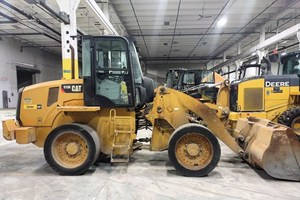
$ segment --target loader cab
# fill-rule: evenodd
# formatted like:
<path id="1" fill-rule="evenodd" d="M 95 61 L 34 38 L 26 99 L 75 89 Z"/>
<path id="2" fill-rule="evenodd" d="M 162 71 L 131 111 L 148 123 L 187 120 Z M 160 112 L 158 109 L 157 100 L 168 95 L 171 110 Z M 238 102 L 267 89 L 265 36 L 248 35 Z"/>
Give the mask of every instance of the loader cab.
<path id="1" fill-rule="evenodd" d="M 216 74 L 216 73 L 210 70 L 198 69 L 193 70 L 189 70 L 184 68 L 175 68 L 173 69 L 169 69 L 169 70 L 166 75 L 166 86 L 170 88 L 173 88 L 177 90 L 183 91 L 189 95 L 197 99 L 201 99 L 202 102 L 211 101 L 215 102 L 217 97 L 218 89 L 218 88 L 212 86 L 217 82 L 215 81 L 224 81 L 222 80 L 224 79 L 220 80 L 221 76 L 217 75 Z M 204 96 L 209 98 L 201 98 L 204 97 Z M 202 87 L 202 90 L 198 89 Z"/>
<path id="2" fill-rule="evenodd" d="M 215 83 L 215 78 L 214 73 L 213 71 L 200 69 L 201 70 L 188 70 L 184 68 L 178 68 L 176 69 L 169 69 L 166 76 L 166 86 L 172 88 L 180 90 L 182 90 L 195 86 L 203 84 L 207 84 L 206 85 Z"/>
<path id="3" fill-rule="evenodd" d="M 195 86 L 202 85 L 200 84 L 205 84 L 207 85 L 215 83 L 214 77 L 214 73 L 213 71 L 200 69 L 201 70 L 188 70 L 183 73 L 182 74 L 178 82 L 178 89 L 182 90 L 185 89 Z"/>
<path id="4" fill-rule="evenodd" d="M 152 80 L 145 77 L 143 77 L 137 53 L 133 42 L 123 37 L 113 36 L 99 36 L 95 37 L 89 36 L 84 36 L 82 39 L 82 56 L 83 68 L 84 90 L 84 104 L 87 106 L 98 106 L 106 108 L 118 107 L 135 108 L 140 107 L 144 104 L 152 100 L 154 89 Z"/>
<path id="5" fill-rule="evenodd" d="M 171 68 L 173 69 L 169 69 L 166 75 L 166 87 L 177 89 L 178 89 L 179 80 L 181 79 L 182 73 L 183 75 L 186 70 L 187 72 L 187 69 L 183 68 Z"/>
<path id="6" fill-rule="evenodd" d="M 300 51 L 295 51 L 297 52 L 292 52 L 287 54 L 283 56 L 281 56 L 279 65 L 278 70 L 278 74 L 281 75 L 299 74 L 300 74 Z"/>
<path id="7" fill-rule="evenodd" d="M 254 74 L 260 75 L 261 69 L 261 64 L 245 64 L 247 65 L 242 65 L 238 70 L 238 80 L 241 80 L 247 78 L 251 76 L 253 76 L 253 74 Z"/>

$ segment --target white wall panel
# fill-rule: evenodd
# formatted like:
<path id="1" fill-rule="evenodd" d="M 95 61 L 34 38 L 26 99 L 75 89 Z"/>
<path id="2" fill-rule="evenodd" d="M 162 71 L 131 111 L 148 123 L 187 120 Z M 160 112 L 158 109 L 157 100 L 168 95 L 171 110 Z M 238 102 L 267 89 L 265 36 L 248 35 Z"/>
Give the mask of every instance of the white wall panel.
<path id="1" fill-rule="evenodd" d="M 52 53 L 42 50 L 38 48 L 24 48 L 22 52 L 20 52 L 21 42 L 18 41 L 11 38 L 1 37 L 2 39 L 0 42 L 0 108 L 3 108 L 2 95 L 2 90 L 8 91 L 8 97 L 10 101 L 8 104 L 9 108 L 16 107 L 17 101 L 17 79 L 16 66 L 32 68 L 38 69 L 42 72 L 36 75 L 36 82 L 42 82 L 50 80 L 61 79 L 61 56 L 52 54 Z M 25 66 L 24 64 L 29 64 Z M 23 65 L 20 63 L 24 63 Z"/>

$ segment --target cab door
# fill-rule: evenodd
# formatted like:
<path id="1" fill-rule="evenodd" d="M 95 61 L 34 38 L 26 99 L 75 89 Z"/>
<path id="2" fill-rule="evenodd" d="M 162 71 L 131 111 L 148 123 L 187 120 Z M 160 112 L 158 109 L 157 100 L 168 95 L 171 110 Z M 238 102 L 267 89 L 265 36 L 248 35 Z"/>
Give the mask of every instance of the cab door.
<path id="1" fill-rule="evenodd" d="M 128 46 L 128 42 L 125 38 L 119 37 L 109 37 L 102 36 L 98 37 L 85 38 L 83 42 L 83 65 L 84 87 L 84 95 L 85 105 L 108 107 L 134 107 L 134 103 L 133 99 L 134 95 L 133 75 L 131 67 Z"/>

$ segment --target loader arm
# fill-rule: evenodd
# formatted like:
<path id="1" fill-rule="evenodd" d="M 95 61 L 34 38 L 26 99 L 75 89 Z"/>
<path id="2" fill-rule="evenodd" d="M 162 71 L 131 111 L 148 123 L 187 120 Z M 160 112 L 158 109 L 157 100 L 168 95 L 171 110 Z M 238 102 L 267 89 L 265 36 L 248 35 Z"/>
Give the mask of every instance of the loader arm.
<path id="1" fill-rule="evenodd" d="M 151 114 L 146 117 L 154 124 L 154 128 L 156 128 L 155 119 L 163 119 L 167 121 L 171 125 L 173 129 L 175 129 L 184 124 L 188 123 L 186 113 L 191 112 L 202 119 L 207 125 L 211 132 L 221 140 L 231 149 L 238 155 L 243 156 L 243 150 L 241 149 L 227 130 L 216 114 L 216 111 L 211 109 L 206 105 L 202 103 L 196 99 L 188 95 L 176 90 L 168 88 L 162 86 L 162 87 L 157 88 L 156 96 L 154 102 L 153 107 L 150 113 Z"/>
<path id="2" fill-rule="evenodd" d="M 177 91 L 175 91 L 178 100 L 180 100 L 181 105 L 198 116 L 204 121 L 206 122 L 207 126 L 212 132 L 215 136 L 216 136 L 222 141 L 231 149 L 237 154 L 242 156 L 243 154 L 243 150 L 239 147 L 235 141 L 235 140 L 230 134 L 224 126 L 224 125 L 220 120 L 213 109 L 211 109 L 207 106 L 199 101 L 189 96 Z"/>

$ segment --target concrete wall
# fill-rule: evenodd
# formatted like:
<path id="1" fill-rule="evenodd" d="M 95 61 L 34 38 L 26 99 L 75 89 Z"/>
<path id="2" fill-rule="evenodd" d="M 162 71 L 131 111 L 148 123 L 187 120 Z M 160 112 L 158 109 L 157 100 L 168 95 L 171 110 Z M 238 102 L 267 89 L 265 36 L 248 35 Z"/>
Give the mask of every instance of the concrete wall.
<path id="1" fill-rule="evenodd" d="M 1 36 L 2 40 L 0 40 L 0 108 L 3 108 L 3 104 L 2 91 L 4 90 L 8 92 L 8 98 L 9 100 L 8 105 L 10 109 L 16 107 L 18 94 L 17 89 L 17 79 L 16 66 L 38 69 L 42 72 L 36 75 L 36 82 L 42 82 L 50 80 L 61 79 L 61 56 L 53 54 L 47 51 L 42 50 L 38 48 L 24 48 L 22 52 L 20 52 L 21 42 L 14 39 Z"/>

